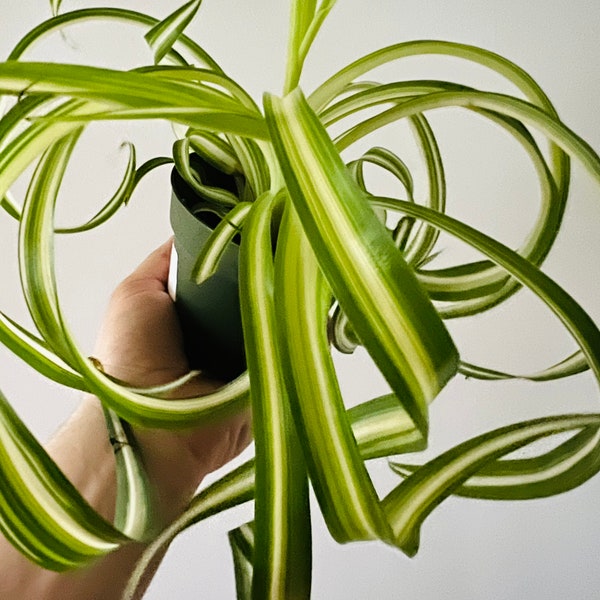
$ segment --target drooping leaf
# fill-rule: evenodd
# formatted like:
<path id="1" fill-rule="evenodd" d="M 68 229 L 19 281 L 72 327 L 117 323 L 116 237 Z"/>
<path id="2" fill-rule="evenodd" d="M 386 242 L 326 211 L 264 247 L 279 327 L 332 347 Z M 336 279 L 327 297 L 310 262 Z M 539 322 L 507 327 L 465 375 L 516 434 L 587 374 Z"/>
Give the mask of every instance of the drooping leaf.
<path id="1" fill-rule="evenodd" d="M 292 208 L 288 207 L 279 232 L 276 260 L 276 298 L 285 362 L 289 374 L 286 378 L 287 387 L 294 412 L 294 421 L 299 432 L 310 474 L 311 482 L 330 533 L 339 542 L 390 538 L 388 525 L 379 507 L 378 497 L 362 461 L 343 402 L 329 350 L 326 328 L 327 313 L 331 299 L 330 291 Z"/>
<path id="2" fill-rule="evenodd" d="M 427 427 L 427 405 L 456 371 L 457 363 L 456 350 L 440 319 L 384 227 L 378 220 L 365 195 L 351 179 L 345 166 L 315 114 L 311 110 L 299 89 L 281 100 L 267 95 L 265 102 L 267 120 L 290 195 L 319 262 L 336 298 L 349 318 L 356 333 L 371 355 L 417 425 L 425 431 Z"/>
<path id="3" fill-rule="evenodd" d="M 389 200 L 380 199 L 376 200 L 389 209 L 395 205 L 401 211 L 426 221 L 463 240 L 473 247 L 486 255 L 496 263 L 505 269 L 522 284 L 536 294 L 557 316 L 578 344 L 588 364 L 596 378 L 600 383 L 600 331 L 592 319 L 574 299 L 561 287 L 531 263 L 499 242 L 477 230 L 449 216 L 409 202 L 389 199 Z"/>
<path id="4" fill-rule="evenodd" d="M 471 377 L 486 380 L 519 379 L 526 379 L 532 381 L 548 381 L 559 378 L 571 376 L 583 372 L 588 369 L 588 364 L 582 352 L 579 350 L 566 358 L 551 366 L 539 371 L 532 373 L 508 373 L 471 364 L 463 361 L 460 366 L 459 371 L 467 377 Z"/>
<path id="5" fill-rule="evenodd" d="M 526 500 L 556 495 L 579 486 L 600 470 L 600 448 L 598 427 L 587 427 L 546 453 L 528 458 L 503 459 L 487 463 L 475 474 L 453 491 L 454 495 L 481 499 L 498 500 Z M 390 466 L 393 471 L 404 477 L 410 476 L 422 467 L 390 461 Z"/>
<path id="6" fill-rule="evenodd" d="M 126 144 L 129 154 L 128 162 L 125 173 L 117 190 L 105 205 L 93 217 L 83 224 L 79 226 L 63 228 L 59 227 L 55 228 L 56 233 L 68 234 L 79 233 L 93 229 L 106 222 L 121 206 L 127 202 L 133 190 L 136 180 L 136 158 L 135 147 L 131 144 Z"/>
<path id="7" fill-rule="evenodd" d="M 133 71 L 121 71 L 87 66 L 13 61 L 0 64 L 0 91 L 9 94 L 19 94 L 25 91 L 29 94 L 48 93 L 60 96 L 69 96 L 94 100 L 105 103 L 107 109 L 112 108 L 150 109 L 158 107 L 169 108 L 205 108 L 212 112 L 232 112 L 236 114 L 252 116 L 257 114 L 231 96 L 212 87 L 190 81 L 187 77 L 180 82 L 173 77 L 160 77 L 160 71 L 137 72 Z"/>
<path id="8" fill-rule="evenodd" d="M 128 539 L 96 513 L 63 474 L 19 418 L 0 391 L 0 530 L 6 538 L 31 560 L 44 568 L 59 571 L 83 566 L 95 558 L 114 550 Z"/>
<path id="9" fill-rule="evenodd" d="M 422 522 L 431 511 L 489 462 L 546 436 L 568 431 L 575 431 L 588 427 L 593 427 L 597 430 L 600 425 L 600 415 L 566 415 L 555 417 L 549 417 L 507 426 L 469 440 L 448 451 L 426 464 L 398 486 L 384 499 L 383 504 L 394 531 L 397 544 L 410 556 L 416 554 L 419 544 L 419 535 Z"/>
<path id="10" fill-rule="evenodd" d="M 240 301 L 247 363 L 250 378 L 254 428 L 256 476 L 255 491 L 255 544 L 253 558 L 252 598 L 309 598 L 311 582 L 311 541 L 306 468 L 300 444 L 291 418 L 287 387 L 288 369 L 282 359 L 281 340 L 277 325 L 274 294 L 274 268 L 272 255 L 271 222 L 277 199 L 265 193 L 253 206 L 246 221 L 240 249 Z"/>
<path id="11" fill-rule="evenodd" d="M 162 554 L 177 535 L 192 525 L 232 507 L 237 506 L 252 499 L 254 494 L 254 459 L 243 464 L 197 494 L 186 511 L 160 533 L 152 543 L 148 545 L 142 556 L 135 566 L 123 595 L 123 600 L 133 600 L 146 571 L 158 555 Z"/>
<path id="12" fill-rule="evenodd" d="M 354 115 L 360 111 L 384 106 L 383 112 L 351 127 L 343 133 L 338 144 L 344 144 L 353 133 L 370 123 L 376 123 L 380 118 L 389 124 L 387 108 L 390 102 L 397 105 L 400 114 L 416 126 L 421 144 L 425 143 L 428 159 L 434 167 L 430 174 L 430 185 L 435 194 L 443 190 L 436 174 L 442 172 L 441 157 L 435 149 L 435 138 L 432 131 L 423 124 L 424 117 L 417 111 L 407 117 L 400 108 L 409 105 L 414 101 L 433 100 L 440 92 L 475 92 L 475 90 L 454 84 L 427 81 L 423 82 L 401 82 L 377 86 L 371 85 L 327 108 L 320 116 L 329 124 L 344 116 Z M 557 158 L 551 169 L 548 165 L 534 138 L 524 125 L 510 116 L 472 106 L 466 106 L 503 128 L 520 144 L 530 158 L 540 181 L 541 203 L 537 219 L 530 233 L 518 252 L 536 264 L 540 264 L 547 255 L 553 244 L 565 209 L 567 184 L 563 179 L 565 155 L 557 149 Z M 488 261 L 477 261 L 441 269 L 429 270 L 419 269 L 418 276 L 432 298 L 450 303 L 437 308 L 441 315 L 446 318 L 466 315 L 490 308 L 515 292 L 519 286 L 500 269 Z M 410 261 L 418 261 L 422 264 L 435 241 L 429 228 L 425 238 L 419 241 L 405 257 Z M 432 208 L 443 209 L 444 204 L 443 197 L 433 196 Z"/>
<path id="13" fill-rule="evenodd" d="M 143 13 L 125 9 L 103 7 L 101 8 L 86 8 L 72 11 L 59 15 L 40 24 L 21 38 L 10 54 L 7 60 L 18 60 L 29 50 L 41 40 L 58 30 L 63 30 L 66 26 L 92 20 L 119 21 L 139 25 L 153 27 L 159 24 L 159 20 Z M 205 66 L 216 72 L 223 72 L 219 66 L 204 49 L 184 34 L 180 33 L 177 41 L 191 57 L 198 66 Z M 171 48 L 168 55 L 178 64 L 187 66 L 187 61 Z"/>
<path id="14" fill-rule="evenodd" d="M 49 347 L 45 342 L 0 311 L 0 342 L 23 360 L 30 366 L 43 375 L 65 386 L 84 391 L 88 390 L 82 377 L 67 366 Z"/>

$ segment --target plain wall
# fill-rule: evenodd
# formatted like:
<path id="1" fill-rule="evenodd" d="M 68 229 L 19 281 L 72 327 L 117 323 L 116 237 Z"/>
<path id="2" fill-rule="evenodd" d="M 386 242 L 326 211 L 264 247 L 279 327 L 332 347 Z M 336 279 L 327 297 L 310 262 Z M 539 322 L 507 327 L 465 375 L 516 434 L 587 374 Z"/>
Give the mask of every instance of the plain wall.
<path id="1" fill-rule="evenodd" d="M 379 543 L 338 546 L 331 540 L 314 505 L 314 598 L 454 600 L 595 599 L 600 582 L 597 504 L 600 477 L 560 497 L 531 502 L 487 502 L 457 499 L 446 500 L 424 523 L 420 553 L 413 560 Z M 339 0 L 307 60 L 304 87 L 308 91 L 354 58 L 393 42 L 422 38 L 439 38 L 479 45 L 503 54 L 527 69 L 548 93 L 566 123 L 600 150 L 598 50 L 600 4 L 591 0 L 477 2 L 466 0 L 403 2 L 396 0 Z M 450 213 L 515 246 L 523 239 L 538 209 L 538 189 L 529 164 L 515 143 L 479 119 L 454 109 L 431 116 L 447 160 Z M 100 230 L 57 241 L 61 302 L 82 347 L 90 349 L 110 291 L 148 252 L 170 235 L 168 221 L 168 168 L 149 175 L 128 206 Z M 485 383 L 456 377 L 432 405 L 430 457 L 464 439 L 503 424 L 547 414 L 598 410 L 598 388 L 590 374 L 545 385 L 522 382 Z M 286 48 L 287 2 L 206 0 L 189 31 L 231 75 L 260 101 L 262 90 L 281 90 Z M 491 313 L 449 324 L 465 360 L 526 373 L 559 361 L 574 349 L 573 343 L 547 308 L 526 292 Z M 65 184 L 58 216 L 60 224 L 75 224 L 92 215 L 117 185 L 126 158 L 118 146 L 127 139 L 137 143 L 140 160 L 169 152 L 173 136 L 166 123 L 93 124 Z M 252 518 L 250 505 L 188 530 L 176 540 L 146 596 L 149 600 L 207 598 L 234 598 L 233 569 L 226 538 L 227 530 Z M 600 320 L 598 264 L 599 186 L 575 164 L 571 203 L 556 247 L 545 265 L 548 271 Z M 88 25 L 49 40 L 30 58 L 84 62 L 127 68 L 150 60 L 140 29 L 118 25 Z M 46 439 L 77 405 L 78 395 L 46 381 L 0 347 L 0 387 L 39 438 Z M 513 89 L 478 68 L 466 68 L 457 61 L 427 59 L 387 68 L 381 77 L 443 78 L 509 92 Z M 27 315 L 20 296 L 16 263 L 16 224 L 4 213 L 0 217 L 0 310 L 27 323 Z M 0 54 L 4 57 L 21 35 L 50 13 L 46 0 L 3 1 L 0 13 Z M 349 405 L 385 392 L 385 386 L 362 351 L 337 362 Z M 422 175 L 417 156 L 404 129 L 398 127 L 384 139 Z M 164 17 L 178 2 L 149 1 L 109 3 Z M 383 460 L 370 468 L 382 494 L 398 482 Z M 473 254 L 444 237 L 439 265 Z M 63 11 L 87 5 L 64 0 Z M 383 178 L 378 184 L 384 192 L 391 185 Z"/>

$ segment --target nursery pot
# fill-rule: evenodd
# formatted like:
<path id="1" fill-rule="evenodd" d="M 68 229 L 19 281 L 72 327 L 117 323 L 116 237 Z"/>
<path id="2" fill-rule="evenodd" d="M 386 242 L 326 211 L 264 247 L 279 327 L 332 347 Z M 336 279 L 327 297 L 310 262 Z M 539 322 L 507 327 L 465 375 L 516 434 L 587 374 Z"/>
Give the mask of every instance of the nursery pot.
<path id="1" fill-rule="evenodd" d="M 239 244 L 234 241 L 230 243 L 215 273 L 199 285 L 192 280 L 191 273 L 200 249 L 220 220 L 214 212 L 198 211 L 199 200 L 196 193 L 174 168 L 171 175 L 172 195 L 170 210 L 170 220 L 174 235 L 174 242 L 169 279 L 169 290 L 174 300 L 182 328 L 185 348 L 192 369 L 199 369 L 216 378 L 230 380 L 242 373 L 246 368 L 242 330 L 238 283 L 238 266 Z M 202 175 L 202 179 L 205 184 L 236 191 L 234 178 L 224 174 L 196 155 L 191 155 L 191 166 Z"/>

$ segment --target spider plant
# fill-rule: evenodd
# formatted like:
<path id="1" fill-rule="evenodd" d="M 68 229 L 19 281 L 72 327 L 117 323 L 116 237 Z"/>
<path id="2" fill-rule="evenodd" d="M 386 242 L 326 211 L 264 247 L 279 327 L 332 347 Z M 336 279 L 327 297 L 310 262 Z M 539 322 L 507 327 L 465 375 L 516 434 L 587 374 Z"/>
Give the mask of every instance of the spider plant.
<path id="1" fill-rule="evenodd" d="M 600 414 L 569 413 L 514 423 L 471 438 L 419 465 L 395 459 L 389 464 L 399 477 L 395 488 L 381 499 L 366 469 L 365 461 L 423 450 L 430 439 L 428 406 L 456 374 L 487 380 L 524 379 L 542 381 L 571 377 L 587 370 L 600 379 L 600 330 L 584 309 L 540 268 L 559 234 L 569 194 L 571 158 L 600 182 L 600 157 L 560 120 L 548 97 L 525 71 L 495 53 L 463 44 L 438 41 L 404 42 L 375 51 L 349 64 L 308 94 L 300 85 L 304 62 L 334 0 L 293 0 L 284 86 L 280 95 L 266 93 L 259 104 L 184 32 L 200 7 L 200 0 L 191 0 L 162 21 L 125 9 L 95 8 L 59 13 L 60 0 L 52 1 L 55 16 L 26 34 L 0 68 L 0 92 L 8 99 L 0 125 L 0 196 L 5 217 L 19 220 L 19 266 L 25 299 L 36 330 L 29 330 L 8 315 L 0 313 L 0 341 L 38 371 L 57 383 L 96 394 L 105 405 L 110 434 L 125 435 L 124 422 L 162 428 L 187 427 L 228 414 L 252 403 L 256 456 L 200 492 L 184 515 L 152 541 L 126 592 L 132 597 L 143 570 L 157 552 L 190 525 L 253 499 L 255 520 L 230 532 L 239 598 L 309 598 L 311 589 L 310 484 L 332 537 L 340 543 L 378 539 L 411 557 L 418 551 L 421 523 L 450 494 L 495 500 L 539 498 L 561 493 L 590 479 L 600 468 Z M 181 380 L 157 390 L 134 389 L 105 375 L 77 344 L 63 312 L 56 282 L 54 238 L 99 228 L 126 203 L 145 174 L 172 160 L 160 157 L 137 165 L 134 146 L 128 146 L 129 163 L 120 187 L 97 214 L 79 227 L 57 228 L 54 219 L 61 183 L 83 130 L 93 121 L 122 120 L 172 120 L 177 133 L 172 162 L 197 193 L 199 203 L 222 219 L 206 243 L 198 246 L 193 276 L 199 285 L 214 273 L 228 245 L 240 231 L 239 288 L 247 370 L 209 397 L 166 401 L 164 391 L 175 394 Z M 147 539 L 152 529 L 143 469 L 131 446 L 118 454 L 119 493 L 116 523 L 106 523 L 82 500 L 4 398 L 0 395 L 0 529 L 30 560 L 55 571 L 77 568 L 133 539 Z M 540 181 L 541 201 L 537 220 L 523 244 L 515 250 L 446 213 L 445 165 L 429 114 L 446 107 L 459 107 L 501 128 L 524 151 Z M 553 312 L 579 346 L 575 353 L 539 372 L 514 374 L 463 361 L 444 321 L 470 318 L 496 307 L 527 287 Z M 48 34 L 91 18 L 143 26 L 155 63 L 129 71 L 67 64 L 27 62 L 25 53 Z M 449 56 L 488 69 L 520 91 L 518 97 L 439 80 L 375 81 L 373 72 L 381 66 L 424 54 Z M 332 358 L 332 348 L 350 354 L 362 345 L 389 385 L 389 393 L 346 408 Z M 408 164 L 398 153 L 378 145 L 352 157 L 353 147 L 400 120 L 409 124 L 422 159 L 426 185 L 418 187 Z M 440 232 L 456 237 L 481 255 L 479 259 L 443 267 L 437 266 Z M 190 159 L 191 151 L 239 184 L 235 191 L 206 183 Z M 375 167 L 394 179 L 401 192 L 394 198 L 372 192 L 365 169 Z M 532 458 L 508 455 L 554 435 L 557 444 Z M 36 165 L 23 199 L 11 195 L 12 185 L 32 163 Z"/>

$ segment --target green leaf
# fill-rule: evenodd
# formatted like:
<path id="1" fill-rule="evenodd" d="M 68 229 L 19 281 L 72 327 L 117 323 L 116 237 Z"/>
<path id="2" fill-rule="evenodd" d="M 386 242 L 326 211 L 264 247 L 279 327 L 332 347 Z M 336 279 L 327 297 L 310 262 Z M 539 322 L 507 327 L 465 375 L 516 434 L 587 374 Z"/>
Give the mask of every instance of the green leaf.
<path id="1" fill-rule="evenodd" d="M 510 459 L 502 459 L 487 463 L 464 483 L 453 491 L 454 495 L 481 499 L 498 500 L 527 500 L 545 497 L 566 492 L 584 483 L 600 470 L 600 444 L 598 427 L 587 427 L 553 449 L 541 455 L 528 458 Z M 422 467 L 404 464 L 391 461 L 389 464 L 393 471 L 404 477 L 408 477 Z"/>
<path id="2" fill-rule="evenodd" d="M 54 16 L 58 15 L 60 7 L 62 3 L 62 0 L 50 0 L 51 9 Z"/>
<path id="3" fill-rule="evenodd" d="M 86 382 L 89 390 L 127 421 L 151 427 L 188 427 L 199 422 L 219 418 L 238 411 L 247 403 L 248 379 L 245 374 L 211 394 L 197 398 L 174 400 L 150 397 L 127 388 L 113 381 L 98 370 L 94 362 L 82 354 L 67 327 L 59 304 L 54 273 L 53 232 L 54 203 L 62 175 L 74 142 L 72 137 L 56 146 L 47 156 L 34 175 L 24 208 L 20 232 L 20 261 L 27 299 L 35 322 L 43 336 L 62 360 L 79 372 Z"/>
<path id="4" fill-rule="evenodd" d="M 32 178 L 24 204 L 19 235 L 19 251 L 20 267 L 24 293 L 31 315 L 46 344 L 50 345 L 61 358 L 71 366 L 77 365 L 77 355 L 63 325 L 56 290 L 54 271 L 53 230 L 54 211 L 59 189 L 68 161 L 79 136 L 79 131 L 50 146 L 43 156 Z M 117 508 L 117 524 L 128 537 L 138 538 L 146 536 L 151 525 L 151 510 L 149 504 L 149 488 L 141 464 L 141 459 L 125 437 L 124 429 L 116 416 L 108 411 L 107 418 L 110 433 L 124 444 L 117 457 L 118 479 L 120 487 Z"/>
<path id="5" fill-rule="evenodd" d="M 195 16 L 201 4 L 201 0 L 192 0 L 176 10 L 146 33 L 145 38 L 153 51 L 155 63 L 159 63 L 171 49 L 174 44 Z"/>
<path id="6" fill-rule="evenodd" d="M 288 49 L 288 62 L 284 92 L 289 93 L 298 85 L 304 62 L 316 36 L 327 16 L 335 4 L 337 0 L 321 0 L 317 10 L 317 1 L 295 0 L 292 5 L 289 42 Z"/>
<path id="7" fill-rule="evenodd" d="M 73 369 L 76 362 L 69 346 L 65 341 L 58 313 L 58 301 L 54 284 L 54 268 L 53 261 L 54 251 L 53 238 L 54 212 L 59 189 L 71 154 L 82 131 L 76 131 L 50 147 L 43 155 L 30 181 L 23 207 L 19 231 L 19 267 L 24 297 L 33 321 L 44 340 L 58 357 Z"/>
<path id="8" fill-rule="evenodd" d="M 70 101 L 63 104 L 46 115 L 43 119 L 32 122 L 28 127 L 5 146 L 0 157 L 0 198 L 4 195 L 18 175 L 45 149 L 54 141 L 80 127 L 82 121 L 100 110 L 104 110 L 101 104 L 78 101 Z M 174 118 L 178 117 L 177 110 L 183 111 L 182 118 L 190 125 L 201 127 L 230 131 L 247 135 L 266 136 L 264 121 L 261 116 L 250 116 L 247 108 L 226 94 L 213 89 L 207 93 L 211 96 L 216 93 L 214 111 L 198 109 L 198 102 L 202 95 L 199 91 L 191 94 L 190 101 L 195 108 L 189 110 L 177 107 L 173 109 Z M 87 72 L 85 67 L 72 67 L 76 71 L 71 85 L 91 88 L 110 102 L 115 98 L 111 95 L 110 73 L 116 74 L 117 80 L 112 83 L 117 87 L 124 86 L 128 88 L 132 82 L 128 76 L 146 77 L 146 75 L 131 73 L 110 72 L 99 75 L 104 71 L 92 69 L 92 73 Z M 149 113 L 142 115 L 152 117 L 163 116 L 162 111 L 170 112 L 163 103 L 164 98 L 181 99 L 183 94 L 190 94 L 190 82 L 186 80 L 181 83 L 186 92 L 181 88 L 172 96 L 162 85 L 171 86 L 176 82 L 147 75 L 157 83 L 162 92 L 151 101 L 152 92 L 148 94 L 149 103 L 158 102 L 154 108 L 145 108 Z M 23 75 L 22 67 L 35 79 L 42 78 L 53 69 L 53 65 L 35 66 L 31 63 L 25 65 L 16 64 L 16 70 L 21 72 L 19 76 Z M 223 113 L 223 109 L 229 103 L 233 103 L 243 112 L 238 114 Z M 15 65 L 6 63 L 0 65 L 0 88 L 2 85 L 3 69 L 9 67 L 13 74 Z M 74 75 L 70 65 L 63 66 L 62 73 L 54 73 L 59 79 L 68 73 Z M 16 90 L 21 85 L 9 75 L 10 85 Z M 101 81 L 92 82 L 85 73 L 98 76 Z M 129 98 L 134 104 L 139 104 L 140 95 Z M 66 89 L 54 90 L 58 93 L 66 93 Z M 115 118 L 115 113 L 111 112 L 107 118 Z M 28 112 L 18 115 L 23 119 Z M 72 122 L 60 120 L 72 118 Z M 48 81 L 48 88 L 52 86 Z M 139 83 L 145 88 L 145 84 Z"/>
<path id="9" fill-rule="evenodd" d="M 158 107 L 170 108 L 207 109 L 214 112 L 232 112 L 236 114 L 252 116 L 257 114 L 227 94 L 209 86 L 191 81 L 187 78 L 178 81 L 173 77 L 160 76 L 160 71 L 137 72 L 133 71 L 126 72 L 95 67 L 49 63 L 21 62 L 12 61 L 0 64 L 0 91 L 9 94 L 19 94 L 25 91 L 29 94 L 49 94 L 97 100 L 104 103 L 107 109 L 111 108 L 150 109 Z"/>
<path id="10" fill-rule="evenodd" d="M 560 151 L 551 171 L 533 136 L 520 122 L 509 116 L 471 106 L 467 107 L 502 127 L 521 145 L 530 158 L 539 179 L 542 199 L 537 220 L 519 252 L 539 265 L 548 253 L 555 239 L 565 209 L 567 185 L 562 180 L 564 154 Z M 508 297 L 518 289 L 518 285 L 509 279 L 504 272 L 488 261 L 479 261 L 437 270 L 419 270 L 418 277 L 433 299 L 445 301 L 451 305 L 440 306 L 439 310 L 442 317 L 461 316 L 487 309 Z M 355 115 L 359 111 L 393 103 L 400 109 L 414 101 L 434 98 L 440 92 L 476 92 L 470 88 L 442 82 L 401 82 L 378 86 L 371 85 L 329 107 L 322 115 L 327 124 L 344 116 Z M 427 156 L 437 172 L 441 167 L 441 156 L 434 149 L 435 139 L 431 130 L 424 129 L 425 124 L 417 125 L 418 136 L 427 143 Z M 408 261 L 418 260 L 422 264 L 436 239 L 429 228 L 424 239 L 417 241 L 417 245 L 406 257 Z M 379 127 L 389 124 L 387 110 L 347 130 L 341 137 L 351 136 L 367 122 L 379 122 Z M 408 118 L 413 124 L 425 118 L 417 111 L 407 117 L 401 110 L 402 118 Z M 430 175 L 430 185 L 435 193 L 442 191 L 433 171 Z M 436 197 L 431 207 L 443 210 L 444 200 Z M 554 176 L 561 182 L 560 188 L 556 185 Z"/>
<path id="11" fill-rule="evenodd" d="M 430 512 L 487 463 L 544 437 L 562 432 L 575 431 L 587 427 L 593 427 L 597 430 L 600 425 L 600 415 L 566 415 L 555 417 L 549 417 L 525 422 L 504 427 L 469 440 L 448 451 L 425 465 L 394 489 L 383 501 L 386 512 L 393 528 L 397 543 L 409 556 L 413 556 L 417 551 L 419 543 L 419 533 L 422 522 Z"/>
<path id="12" fill-rule="evenodd" d="M 318 0 L 294 0 L 291 4 L 289 33 L 288 39 L 287 63 L 285 88 L 288 92 L 297 85 L 302 67 L 300 57 L 300 49 L 304 38 L 314 17 Z"/>
<path id="13" fill-rule="evenodd" d="M 268 168 L 267 161 L 259 144 L 252 139 L 235 135 L 228 135 L 227 137 L 236 154 L 241 166 L 241 171 L 245 178 L 247 186 L 251 191 L 251 196 L 245 200 L 253 200 L 262 194 L 270 190 L 271 182 L 271 176 Z"/>
<path id="14" fill-rule="evenodd" d="M 401 211 L 434 225 L 463 240 L 505 269 L 521 283 L 535 293 L 557 316 L 579 345 L 596 378 L 600 383 L 600 331 L 592 319 L 569 294 L 534 265 L 499 242 L 469 226 L 449 216 L 409 202 L 378 198 L 377 201 L 382 207 L 391 208 L 395 205 Z"/>
<path id="15" fill-rule="evenodd" d="M 147 541 L 156 534 L 156 511 L 152 501 L 154 497 L 154 491 L 143 466 L 143 459 L 130 427 L 127 423 L 122 421 L 114 411 L 104 408 L 104 412 L 109 440 L 115 454 L 116 466 L 117 490 L 114 524 L 116 528 L 129 538 L 141 541 Z"/>
<path id="16" fill-rule="evenodd" d="M 59 15 L 42 23 L 34 28 L 21 39 L 9 55 L 8 60 L 17 60 L 41 40 L 68 25 L 81 23 L 90 20 L 111 20 L 153 27 L 159 24 L 159 20 L 145 14 L 125 9 L 109 8 L 86 8 Z M 192 58 L 196 64 L 205 66 L 217 72 L 222 72 L 217 63 L 197 44 L 182 33 L 177 41 Z M 184 58 L 171 49 L 168 56 L 179 64 L 187 64 Z"/>
<path id="17" fill-rule="evenodd" d="M 200 284 L 214 274 L 219 264 L 221 258 L 236 235 L 239 235 L 245 219 L 253 204 L 245 202 L 240 202 L 232 209 L 225 216 L 211 234 L 206 242 L 201 248 L 191 273 L 192 278 L 196 284 Z"/>
<path id="18" fill-rule="evenodd" d="M 123 600 L 132 600 L 139 597 L 136 593 L 147 569 L 155 561 L 157 556 L 161 556 L 176 536 L 183 531 L 194 524 L 228 509 L 239 505 L 252 499 L 254 495 L 254 459 L 241 465 L 196 495 L 184 513 L 168 526 L 161 533 L 146 549 L 138 562 L 130 578 L 123 596 Z"/>
<path id="19" fill-rule="evenodd" d="M 318 113 L 359 77 L 377 68 L 395 61 L 417 56 L 441 55 L 454 57 L 483 66 L 499 74 L 511 82 L 537 105 L 553 111 L 552 106 L 545 94 L 531 76 L 518 66 L 500 55 L 478 47 L 460 43 L 436 40 L 418 40 L 399 43 L 377 50 L 354 61 L 332 76 L 312 93 L 309 99 L 310 104 Z"/>
<path id="20" fill-rule="evenodd" d="M 427 431 L 427 406 L 457 369 L 457 353 L 442 322 L 385 228 L 379 221 L 364 194 L 351 179 L 345 166 L 315 114 L 311 111 L 299 89 L 281 100 L 266 95 L 265 104 L 267 120 L 290 195 L 319 262 L 337 300 L 347 315 L 357 335 L 369 352 L 415 422 L 423 431 Z"/>
<path id="21" fill-rule="evenodd" d="M 517 87 L 532 103 L 541 108 L 552 117 L 557 117 L 556 111 L 545 94 L 528 73 L 510 61 L 492 52 L 472 46 L 452 42 L 424 40 L 396 44 L 371 53 L 357 60 L 334 75 L 317 89 L 310 97 L 310 104 L 320 113 L 331 102 L 346 90 L 361 90 L 373 88 L 373 84 L 369 82 L 355 82 L 354 80 L 374 69 L 392 62 L 415 56 L 439 55 L 455 57 L 487 68 L 502 76 Z M 568 192 L 569 182 L 569 159 L 556 145 L 550 144 L 550 170 L 556 190 L 551 197 L 544 193 L 542 198 L 547 214 L 545 226 L 537 228 L 540 237 L 535 259 L 532 249 L 532 259 L 539 265 L 547 253 L 560 225 Z M 493 293 L 477 298 L 466 299 L 446 306 L 439 307 L 441 315 L 446 318 L 471 315 L 486 310 L 500 303 L 519 288 L 512 281 L 508 281 L 505 286 Z M 488 269 L 482 263 L 481 268 Z M 416 82 L 406 82 L 410 85 Z"/>
<path id="22" fill-rule="evenodd" d="M 254 547 L 254 523 L 250 522 L 240 526 L 228 533 L 228 537 L 234 561 L 235 576 L 237 600 L 251 600 L 252 596 L 253 561 Z"/>
<path id="23" fill-rule="evenodd" d="M 21 326 L 5 314 L 0 311 L 0 342 L 16 355 L 37 371 L 46 377 L 63 385 L 83 391 L 88 389 L 82 377 L 67 366 L 48 346 L 45 342 Z"/>
<path id="24" fill-rule="evenodd" d="M 220 110 L 208 111 L 204 108 L 198 107 L 154 107 L 150 108 L 114 110 L 106 111 L 105 110 L 79 114 L 67 115 L 55 120 L 80 125 L 93 121 L 113 120 L 166 119 L 188 126 L 212 132 L 224 132 L 261 139 L 267 138 L 263 122 L 255 117 L 244 114 L 234 114 Z M 47 120 L 47 117 L 38 117 L 42 121 Z"/>
<path id="25" fill-rule="evenodd" d="M 358 159 L 352 162 L 347 165 L 356 180 L 364 191 L 367 191 L 364 181 L 364 163 L 369 163 L 377 166 L 385 170 L 398 180 L 405 189 L 409 199 L 413 200 L 414 194 L 414 183 L 411 172 L 405 162 L 390 150 L 382 147 L 373 147 Z"/>
<path id="26" fill-rule="evenodd" d="M 72 123 L 48 121 L 43 122 L 37 121 L 32 123 L 23 131 L 12 139 L 4 146 L 0 155 L 0 196 L 6 193 L 14 182 L 23 171 L 53 143 L 68 134 L 80 128 L 80 124 Z M 51 111 L 50 115 L 57 116 L 72 112 L 84 111 L 84 103 L 80 101 L 69 101 Z M 20 215 L 21 209 L 15 206 L 13 207 Z"/>
<path id="27" fill-rule="evenodd" d="M 188 138 L 184 138 L 175 142 L 173 146 L 173 154 L 174 160 L 177 170 L 185 181 L 196 193 L 203 200 L 218 206 L 235 207 L 239 201 L 238 197 L 234 193 L 219 187 L 210 186 L 203 183 L 201 179 L 201 174 L 192 169 L 189 158 L 190 154 L 190 142 Z"/>
<path id="28" fill-rule="evenodd" d="M 353 433 L 359 448 L 362 459 L 367 460 L 397 454 L 420 451 L 426 449 L 427 441 L 415 426 L 411 418 L 406 412 L 397 398 L 392 394 L 388 394 L 357 405 L 348 410 L 348 417 L 351 422 Z"/>
<path id="29" fill-rule="evenodd" d="M 186 134 L 192 149 L 206 161 L 222 172 L 228 174 L 240 173 L 242 169 L 236 156 L 234 151 L 229 143 L 217 135 L 213 133 L 192 130 Z"/>
<path id="30" fill-rule="evenodd" d="M 274 300 L 274 270 L 272 254 L 271 229 L 272 215 L 278 201 L 266 193 L 254 203 L 245 223 L 240 250 L 240 301 L 247 363 L 250 378 L 256 461 L 255 517 L 256 531 L 253 564 L 255 575 L 252 584 L 252 598 L 310 598 L 311 542 L 306 467 L 291 417 L 286 386 L 288 371 L 282 363 Z"/>
<path id="31" fill-rule="evenodd" d="M 423 157 L 428 177 L 428 206 L 441 212 L 445 212 L 446 202 L 446 190 L 445 171 L 440 151 L 433 130 L 424 115 L 416 115 L 409 121 L 413 130 Z M 434 228 L 426 226 L 418 228 L 407 245 L 404 255 L 408 263 L 420 266 L 429 258 L 438 238 L 439 232 Z"/>
<path id="32" fill-rule="evenodd" d="M 85 223 L 79 226 L 64 228 L 55 228 L 55 233 L 68 234 L 79 233 L 84 231 L 88 231 L 97 227 L 106 222 L 121 206 L 127 202 L 134 188 L 136 181 L 136 158 L 135 147 L 128 142 L 125 146 L 129 152 L 128 162 L 124 176 L 117 190 L 101 210 Z"/>
<path id="33" fill-rule="evenodd" d="M 471 364 L 463 361 L 460 365 L 459 372 L 466 376 L 485 380 L 518 379 L 526 379 L 532 381 L 548 381 L 574 375 L 588 370 L 588 364 L 583 353 L 579 350 L 561 361 L 545 369 L 534 373 L 512 374 Z"/>
<path id="34" fill-rule="evenodd" d="M 8 540 L 31 560 L 44 568 L 59 571 L 85 565 L 95 558 L 117 548 L 128 539 L 99 516 L 87 503 L 64 475 L 21 421 L 0 391 L 0 530 Z"/>
<path id="35" fill-rule="evenodd" d="M 4 209 L 10 216 L 17 220 L 20 218 L 20 207 L 16 203 L 8 191 L 6 193 L 0 200 L 0 208 Z"/>
<path id="36" fill-rule="evenodd" d="M 357 540 L 390 539 L 389 529 L 379 507 L 378 497 L 362 461 L 347 416 L 331 357 L 327 336 L 326 320 L 331 298 L 330 291 L 291 206 L 286 210 L 279 233 L 276 260 L 276 303 L 286 366 L 286 382 L 313 487 L 326 523 L 332 536 L 340 543 Z"/>

